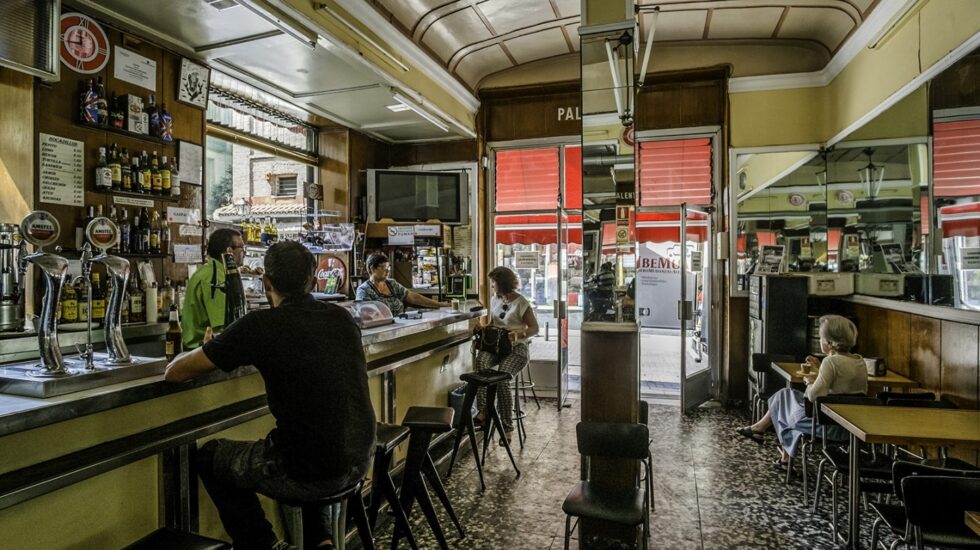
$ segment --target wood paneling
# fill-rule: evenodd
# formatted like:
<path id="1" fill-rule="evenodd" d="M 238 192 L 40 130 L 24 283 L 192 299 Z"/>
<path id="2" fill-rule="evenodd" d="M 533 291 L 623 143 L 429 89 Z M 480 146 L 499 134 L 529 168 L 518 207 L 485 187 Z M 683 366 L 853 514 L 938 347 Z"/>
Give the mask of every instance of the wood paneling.
<path id="1" fill-rule="evenodd" d="M 361 197 L 366 197 L 366 170 L 374 168 L 385 168 L 389 167 L 390 146 L 358 132 L 349 131 L 349 178 L 348 185 L 350 190 L 351 212 L 355 218 L 362 220 L 367 216 L 363 209 Z"/>
<path id="2" fill-rule="evenodd" d="M 931 108 L 935 110 L 965 107 L 974 107 L 980 104 L 980 88 L 976 84 L 980 79 L 980 51 L 975 51 L 950 67 L 934 78 L 930 83 L 929 95 Z"/>
<path id="3" fill-rule="evenodd" d="M 942 343 L 941 322 L 936 319 L 918 316 L 912 316 L 910 320 L 909 345 L 909 377 L 918 381 L 923 389 L 937 393 L 941 390 L 940 361 L 942 350 Z"/>
<path id="4" fill-rule="evenodd" d="M 416 144 L 395 144 L 390 147 L 390 166 L 403 166 L 463 161 L 461 162 L 476 162 L 478 158 L 477 141 L 471 140 Z"/>
<path id="5" fill-rule="evenodd" d="M 346 221 L 350 219 L 351 213 L 351 197 L 349 153 L 349 133 L 347 129 L 331 129 L 320 132 L 318 140 L 319 146 L 319 181 L 323 188 L 323 209 L 340 211 L 343 217 L 340 221 Z"/>
<path id="6" fill-rule="evenodd" d="M 0 108 L 2 112 L 0 119 L 0 198 L 0 221 L 7 223 L 16 223 L 31 210 L 34 203 L 34 153 L 33 142 L 34 134 L 33 111 L 33 80 L 31 76 L 5 68 L 0 68 Z"/>
<path id="7" fill-rule="evenodd" d="M 491 142 L 581 135 L 581 120 L 559 115 L 559 110 L 579 109 L 581 104 L 581 95 L 578 91 L 552 94 L 539 94 L 495 100 L 484 105 L 488 115 L 486 141 Z"/>
<path id="8" fill-rule="evenodd" d="M 720 393 L 726 400 L 748 400 L 748 373 L 749 369 L 748 346 L 749 331 L 748 322 L 748 299 L 743 297 L 730 297 L 729 302 L 729 311 L 728 315 L 729 323 L 728 341 L 729 347 L 727 364 L 722 362 L 722 387 Z"/>
<path id="9" fill-rule="evenodd" d="M 941 387 L 943 397 L 963 408 L 978 408 L 978 395 L 977 374 L 979 365 L 978 360 L 978 327 L 949 321 L 941 321 L 942 334 Z"/>
<path id="10" fill-rule="evenodd" d="M 635 124 L 637 131 L 659 129 L 682 128 L 716 125 L 724 124 L 726 98 L 724 81 L 702 82 L 655 85 L 640 92 L 637 99 Z"/>
<path id="11" fill-rule="evenodd" d="M 909 359 L 911 322 L 911 315 L 903 312 L 889 311 L 885 320 L 887 339 L 887 348 L 884 357 L 888 368 L 893 371 L 904 376 L 908 377 L 910 372 Z"/>

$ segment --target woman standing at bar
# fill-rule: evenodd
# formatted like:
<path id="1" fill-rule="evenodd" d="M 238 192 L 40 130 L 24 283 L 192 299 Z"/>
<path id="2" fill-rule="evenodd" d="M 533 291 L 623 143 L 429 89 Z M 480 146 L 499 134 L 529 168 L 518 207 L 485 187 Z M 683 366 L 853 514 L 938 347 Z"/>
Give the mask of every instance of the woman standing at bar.
<path id="1" fill-rule="evenodd" d="M 516 291 L 519 281 L 515 273 L 506 267 L 496 267 L 488 275 L 492 293 L 489 314 L 481 319 L 481 326 L 491 325 L 509 330 L 509 337 L 512 343 L 512 353 L 502 357 L 486 351 L 479 351 L 475 359 L 477 370 L 487 370 L 497 366 L 498 370 L 514 376 L 526 366 L 529 360 L 528 339 L 538 333 L 539 329 L 536 318 L 528 300 Z M 497 409 L 500 414 L 507 441 L 511 440 L 513 431 L 514 399 L 513 381 L 509 381 L 504 389 L 498 390 L 497 395 L 499 402 Z M 477 396 L 480 413 L 478 420 L 484 417 L 486 402 L 486 388 L 481 388 Z"/>
<path id="2" fill-rule="evenodd" d="M 382 302 L 390 309 L 393 315 L 397 316 L 404 312 L 406 304 L 417 306 L 433 308 L 447 307 L 451 304 L 435 301 L 408 289 L 392 279 L 388 278 L 390 264 L 387 256 L 382 253 L 373 253 L 368 258 L 366 263 L 370 278 L 359 286 L 356 291 L 356 300 L 361 301 L 369 300 Z"/>

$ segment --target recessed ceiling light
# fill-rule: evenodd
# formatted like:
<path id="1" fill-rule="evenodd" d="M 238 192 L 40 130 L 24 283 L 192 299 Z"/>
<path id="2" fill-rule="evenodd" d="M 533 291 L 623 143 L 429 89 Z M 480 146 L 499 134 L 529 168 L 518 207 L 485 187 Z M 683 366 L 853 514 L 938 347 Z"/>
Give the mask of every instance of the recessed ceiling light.
<path id="1" fill-rule="evenodd" d="M 393 112 L 402 112 L 410 110 L 410 107 L 401 103 L 397 103 L 392 105 L 387 105 L 386 108 Z"/>

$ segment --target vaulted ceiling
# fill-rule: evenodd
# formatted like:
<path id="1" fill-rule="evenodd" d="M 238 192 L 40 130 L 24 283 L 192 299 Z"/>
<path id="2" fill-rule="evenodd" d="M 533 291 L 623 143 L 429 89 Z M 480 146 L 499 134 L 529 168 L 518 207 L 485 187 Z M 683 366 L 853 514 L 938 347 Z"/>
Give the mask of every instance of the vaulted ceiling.
<path id="1" fill-rule="evenodd" d="M 408 37 L 427 51 L 451 73 L 474 90 L 486 76 L 531 62 L 576 53 L 579 45 L 580 0 L 368 0 L 375 8 Z M 827 62 L 846 40 L 865 20 L 880 0 L 637 0 L 640 6 L 659 6 L 661 10 L 653 42 L 665 45 L 703 44 L 766 45 L 777 49 L 803 46 L 813 50 Z M 639 20 L 641 36 L 645 36 L 651 15 L 644 13 Z"/>

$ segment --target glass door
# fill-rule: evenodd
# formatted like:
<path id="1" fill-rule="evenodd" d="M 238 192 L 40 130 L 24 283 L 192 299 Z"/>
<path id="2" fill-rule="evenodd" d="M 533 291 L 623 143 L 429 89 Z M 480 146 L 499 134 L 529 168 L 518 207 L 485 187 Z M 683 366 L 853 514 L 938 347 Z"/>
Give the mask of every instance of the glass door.
<path id="1" fill-rule="evenodd" d="M 554 305 L 554 315 L 558 329 L 558 338 L 556 338 L 556 364 L 558 409 L 561 410 L 568 395 L 569 387 L 569 326 L 568 301 L 570 272 L 569 265 L 570 235 L 570 222 L 568 214 L 562 209 L 557 208 L 557 245 L 558 253 L 557 276 L 557 293 Z"/>
<path id="2" fill-rule="evenodd" d="M 708 356 L 708 340 L 711 281 L 710 268 L 712 255 L 711 220 L 709 213 L 702 208 L 685 203 L 680 206 L 679 212 L 681 243 L 680 258 L 680 292 L 677 304 L 677 314 L 680 325 L 681 404 L 683 411 L 689 412 L 710 399 L 712 387 L 712 362 Z"/>

